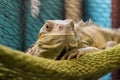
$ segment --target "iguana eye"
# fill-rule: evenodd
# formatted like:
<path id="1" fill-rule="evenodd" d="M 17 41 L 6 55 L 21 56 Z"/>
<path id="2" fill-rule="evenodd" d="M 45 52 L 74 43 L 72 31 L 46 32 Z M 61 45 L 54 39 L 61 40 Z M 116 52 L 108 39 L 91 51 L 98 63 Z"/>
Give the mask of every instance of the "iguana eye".
<path id="1" fill-rule="evenodd" d="M 48 24 L 47 26 L 46 24 L 46 28 L 49 28 Z"/>
<path id="2" fill-rule="evenodd" d="M 52 26 L 51 26 L 47 24 L 45 25 L 46 31 L 51 31 L 52 30 Z"/>

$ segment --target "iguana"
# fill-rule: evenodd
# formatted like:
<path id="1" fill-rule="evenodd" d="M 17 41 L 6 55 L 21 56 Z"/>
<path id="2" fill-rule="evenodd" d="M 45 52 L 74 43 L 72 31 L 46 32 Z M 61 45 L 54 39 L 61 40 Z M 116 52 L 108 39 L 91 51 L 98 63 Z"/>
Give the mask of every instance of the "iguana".
<path id="1" fill-rule="evenodd" d="M 96 51 L 100 49 L 103 49 L 114 46 L 115 45 L 120 42 L 120 33 L 117 31 L 113 30 L 109 30 L 101 28 L 97 25 L 95 24 L 90 20 L 86 22 L 81 21 L 77 23 L 75 23 L 71 20 L 47 20 L 41 29 L 38 36 L 38 40 L 36 42 L 33 46 L 32 48 L 28 49 L 28 51 L 27 53 L 35 56 L 42 57 L 59 60 L 60 59 L 70 59 L 76 57 L 78 57 L 77 58 L 85 53 L 90 52 Z"/>

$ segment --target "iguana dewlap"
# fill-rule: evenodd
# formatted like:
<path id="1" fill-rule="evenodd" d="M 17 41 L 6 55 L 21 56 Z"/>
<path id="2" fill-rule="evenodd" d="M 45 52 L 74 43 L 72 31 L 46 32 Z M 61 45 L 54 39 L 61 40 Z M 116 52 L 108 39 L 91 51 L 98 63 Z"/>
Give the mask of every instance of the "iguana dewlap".
<path id="1" fill-rule="evenodd" d="M 83 49 L 86 48 L 89 46 L 93 47 L 93 51 L 96 48 L 100 49 L 104 49 L 105 48 L 107 43 L 111 45 L 111 42 L 114 46 L 114 42 L 116 44 L 120 42 L 120 36 L 119 32 L 117 32 L 113 30 L 108 30 L 101 28 L 98 26 L 94 24 L 90 21 L 86 22 L 83 22 L 82 20 L 78 23 L 74 24 L 72 20 L 47 20 L 41 29 L 38 36 L 38 40 L 36 42 L 33 46 L 32 48 L 28 49 L 28 53 L 35 56 L 48 58 L 53 59 L 60 59 L 66 55 L 67 53 L 76 51 L 82 49 L 83 51 L 87 49 Z"/>

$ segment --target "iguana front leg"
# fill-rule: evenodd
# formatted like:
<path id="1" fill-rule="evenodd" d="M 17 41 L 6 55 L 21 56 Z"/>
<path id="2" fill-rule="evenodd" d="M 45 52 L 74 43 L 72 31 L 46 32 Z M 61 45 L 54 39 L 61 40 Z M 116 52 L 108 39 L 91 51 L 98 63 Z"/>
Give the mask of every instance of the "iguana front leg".
<path id="1" fill-rule="evenodd" d="M 99 49 L 95 47 L 84 47 L 86 48 L 81 48 L 76 50 L 76 49 L 69 52 L 64 55 L 61 59 L 68 59 L 68 60 L 73 58 L 77 58 L 77 59 L 81 56 L 87 53 L 98 51 Z"/>
<path id="2" fill-rule="evenodd" d="M 81 48 L 76 50 L 76 49 L 69 52 L 64 55 L 61 59 L 68 59 L 68 60 L 73 58 L 77 58 L 77 59 L 81 56 L 87 53 L 94 52 L 98 51 L 99 49 L 95 47 L 84 47 L 86 48 Z M 117 46 L 117 42 L 113 41 L 108 41 L 106 44 L 105 49 L 111 48 L 115 46 L 116 44 Z"/>

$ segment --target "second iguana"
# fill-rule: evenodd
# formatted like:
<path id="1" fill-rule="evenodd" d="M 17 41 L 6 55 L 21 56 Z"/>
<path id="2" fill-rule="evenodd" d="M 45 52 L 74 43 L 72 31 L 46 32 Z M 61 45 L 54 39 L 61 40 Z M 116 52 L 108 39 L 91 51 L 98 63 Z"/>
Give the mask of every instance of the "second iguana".
<path id="1" fill-rule="evenodd" d="M 120 42 L 120 33 L 118 31 L 112 30 L 108 30 L 101 28 L 97 25 L 95 24 L 91 21 L 84 22 L 81 20 L 80 22 L 76 23 L 75 23 L 71 20 L 47 20 L 41 29 L 38 36 L 38 39 L 32 47 L 28 49 L 27 53 L 35 56 L 48 58 L 51 59 L 57 59 L 55 60 L 66 59 L 77 58 L 85 53 L 93 51 L 96 51 L 100 49 L 104 49 L 107 48 L 112 47 L 118 43 Z"/>

